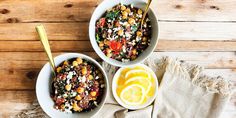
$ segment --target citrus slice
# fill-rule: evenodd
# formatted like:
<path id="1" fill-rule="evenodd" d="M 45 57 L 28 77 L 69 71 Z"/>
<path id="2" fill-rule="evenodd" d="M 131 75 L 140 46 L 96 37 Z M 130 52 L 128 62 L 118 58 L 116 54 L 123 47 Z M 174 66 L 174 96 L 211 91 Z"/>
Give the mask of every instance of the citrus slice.
<path id="1" fill-rule="evenodd" d="M 128 105 L 139 105 L 143 103 L 145 96 L 145 90 L 143 86 L 137 84 L 134 84 L 124 87 L 120 94 L 120 97 L 123 102 Z"/>
<path id="2" fill-rule="evenodd" d="M 152 84 L 150 80 L 151 79 L 149 79 L 145 77 L 139 76 L 134 76 L 136 77 L 129 78 L 125 81 L 125 85 L 136 84 L 138 84 L 144 87 L 145 91 L 145 94 L 147 94 L 150 90 L 152 86 Z"/>
<path id="3" fill-rule="evenodd" d="M 133 69 L 135 70 L 131 70 L 127 72 L 126 71 L 125 78 L 131 78 L 136 76 L 140 76 L 148 78 L 151 78 L 150 74 L 145 70 L 139 69 Z"/>

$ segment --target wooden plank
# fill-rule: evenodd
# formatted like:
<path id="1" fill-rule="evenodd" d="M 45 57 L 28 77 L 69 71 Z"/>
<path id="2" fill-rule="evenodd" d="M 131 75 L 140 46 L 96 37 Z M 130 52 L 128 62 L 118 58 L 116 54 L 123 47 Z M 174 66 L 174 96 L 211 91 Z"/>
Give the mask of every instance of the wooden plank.
<path id="1" fill-rule="evenodd" d="M 38 1 L 26 0 L 22 1 L 18 0 L 7 0 L 9 1 L 3 0 L 5 1 L 0 1 L 0 23 L 8 23 L 29 22 L 52 22 L 65 21 L 63 22 L 70 21 L 88 21 L 90 18 L 93 11 L 98 3 L 98 0 L 63 0 L 57 1 L 59 0 L 49 0 L 51 1 L 45 0 L 36 0 Z"/>
<path id="2" fill-rule="evenodd" d="M 152 6 L 155 10 L 160 20 L 179 21 L 236 21 L 236 14 L 235 16 L 236 9 L 234 9 L 234 6 L 236 6 L 236 4 L 235 0 L 229 0 L 225 1 L 219 0 L 154 0 L 152 4 Z"/>
<path id="3" fill-rule="evenodd" d="M 6 118 L 13 117 L 20 112 L 30 106 L 35 99 L 36 99 L 35 92 L 36 91 L 1 91 L 0 96 L 1 101 L 0 102 L 0 117 L 2 118 Z M 226 109 L 224 109 L 223 114 L 229 118 L 233 118 L 236 116 L 235 113 L 235 109 L 234 102 L 235 104 L 236 92 L 231 98 L 230 100 L 231 101 L 226 104 Z M 225 117 L 223 117 L 223 115 L 219 118 L 227 118 Z"/>
<path id="4" fill-rule="evenodd" d="M 160 39 L 171 40 L 231 40 L 235 41 L 236 39 L 236 33 L 233 32 L 236 32 L 236 23 L 216 22 L 159 22 L 159 29 L 160 27 L 159 37 Z"/>
<path id="5" fill-rule="evenodd" d="M 0 90 L 34 90 L 35 88 L 36 80 L 40 69 L 33 69 L 29 68 L 26 70 L 15 70 L 17 69 L 9 70 L 0 70 L 1 79 L 0 82 Z M 213 77 L 221 76 L 224 78 L 233 82 L 236 87 L 236 69 L 206 69 L 203 73 Z"/>
<path id="6" fill-rule="evenodd" d="M 94 9 L 98 4 L 102 0 L 63 0 L 59 1 L 55 0 L 49 0 L 51 1 L 43 0 L 36 1 L 26 0 L 22 1 L 16 0 L 10 0 L 6 1 L 0 1 L 0 13 L 2 17 L 0 17 L 0 22 L 4 23 L 7 22 L 11 23 L 14 22 L 34 22 L 38 21 L 43 22 L 52 22 L 57 21 L 55 22 L 80 21 L 88 21 Z M 175 21 L 236 21 L 236 17 L 234 14 L 236 11 L 233 7 L 236 6 L 236 2 L 233 0 L 221 1 L 223 0 L 180 0 L 182 1 L 176 0 L 163 0 L 157 1 L 153 1 L 152 6 L 157 14 L 160 20 Z"/>
<path id="7" fill-rule="evenodd" d="M 160 58 L 164 56 L 168 56 L 173 58 L 177 58 L 180 60 L 185 61 L 189 63 L 197 64 L 206 68 L 213 69 L 235 69 L 236 67 L 236 62 L 235 58 L 236 58 L 235 52 L 154 52 L 151 56 Z M 0 55 L 5 58 L 0 58 L 0 70 L 7 70 L 9 71 L 14 70 L 27 69 L 25 70 L 36 69 L 40 69 L 47 62 L 47 58 L 45 53 L 43 52 L 10 52 L 12 53 L 6 52 L 0 52 Z M 100 59 L 96 53 L 94 52 L 80 52 L 82 53 L 90 56 L 98 60 Z M 57 52 L 59 53 L 53 53 L 54 57 L 60 54 L 62 54 L 62 52 Z"/>
<path id="8" fill-rule="evenodd" d="M 235 51 L 236 49 L 236 42 L 230 41 L 182 41 L 164 40 L 160 40 L 155 50 L 158 51 L 184 51 L 182 52 L 191 51 Z M 44 51 L 40 41 L 0 41 L 0 52 L 7 51 L 28 51 L 32 52 L 37 51 Z M 57 52 L 62 51 L 62 52 L 67 51 L 74 51 L 72 52 L 79 51 L 93 51 L 93 49 L 90 42 L 88 41 L 51 41 L 50 44 L 53 52 Z"/>
<path id="9" fill-rule="evenodd" d="M 159 33 L 159 39 L 162 40 L 230 40 L 235 41 L 236 39 L 236 32 L 236 23 L 210 22 L 165 22 L 161 21 L 160 23 L 159 21 L 159 28 L 161 29 Z M 48 36 L 49 40 L 89 40 L 88 33 L 89 29 L 88 28 L 88 22 L 80 22 L 76 23 L 43 23 L 46 29 Z M 14 24 L 0 24 L 0 41 L 11 40 L 39 40 L 37 34 L 35 30 L 35 27 L 42 23 L 16 23 Z M 24 30 L 22 30 L 22 27 L 24 27 Z"/>
<path id="10" fill-rule="evenodd" d="M 45 27 L 48 37 L 49 40 L 88 40 L 88 23 L 86 22 L 81 22 L 79 23 L 21 23 L 9 24 L 3 23 L 5 24 L 0 24 L 0 40 L 37 40 L 38 42 L 39 38 L 38 35 L 35 29 L 36 26 L 40 24 L 43 24 Z M 23 27 L 24 29 L 24 30 L 22 29 Z"/>
<path id="11" fill-rule="evenodd" d="M 0 55 L 6 58 L 0 60 L 0 64 L 1 68 L 0 71 L 0 75 L 2 75 L 0 82 L 0 89 L 34 89 L 35 83 L 38 73 L 42 67 L 47 61 L 46 53 L 42 52 L 14 52 L 10 53 L 6 52 L 1 52 Z M 164 56 L 168 56 L 173 58 L 177 58 L 188 63 L 192 63 L 200 65 L 206 67 L 204 68 L 208 68 L 205 72 L 210 75 L 213 76 L 217 76 L 219 75 L 225 78 L 233 81 L 236 82 L 235 77 L 236 79 L 236 73 L 235 52 L 156 52 L 151 55 L 155 57 L 160 58 Z M 94 53 L 96 52 L 86 52 L 84 53 L 88 55 L 98 59 L 98 56 Z M 61 54 L 62 53 L 53 53 L 54 56 Z M 15 60 L 10 60 L 13 59 Z"/>
<path id="12" fill-rule="evenodd" d="M 35 91 L 1 91 L 0 96 L 0 117 L 2 118 L 4 118 L 15 117 L 13 116 L 20 112 L 24 109 L 26 109 L 36 98 L 36 96 Z"/>

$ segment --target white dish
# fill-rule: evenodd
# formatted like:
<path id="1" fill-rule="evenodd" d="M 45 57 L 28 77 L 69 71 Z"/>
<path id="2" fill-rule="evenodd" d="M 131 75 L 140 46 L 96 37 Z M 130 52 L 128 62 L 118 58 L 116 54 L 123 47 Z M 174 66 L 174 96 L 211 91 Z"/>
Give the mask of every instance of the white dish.
<path id="1" fill-rule="evenodd" d="M 125 4 L 133 4 L 135 8 L 136 7 L 140 8 L 144 10 L 144 9 L 146 5 L 146 1 L 142 0 L 104 0 L 94 11 L 90 21 L 89 28 L 89 35 L 92 46 L 95 51 L 103 60 L 112 65 L 121 67 L 128 66 L 140 63 L 146 59 L 154 50 L 155 49 L 158 42 L 158 22 L 157 18 L 154 13 L 152 9 L 150 8 L 148 12 L 149 17 L 151 21 L 152 31 L 152 36 L 150 46 L 143 52 L 138 56 L 138 58 L 133 61 L 125 62 L 121 62 L 114 59 L 112 59 L 106 56 L 101 50 L 98 45 L 96 41 L 95 34 L 95 25 L 97 20 L 104 14 L 107 9 L 111 8 L 116 5 L 120 3 Z"/>
<path id="2" fill-rule="evenodd" d="M 129 67 L 123 67 L 118 70 L 115 74 L 112 81 L 112 92 L 114 97 L 119 104 L 124 107 L 128 109 L 131 109 L 132 110 L 144 108 L 150 105 L 155 99 L 157 95 L 158 91 L 158 81 L 156 76 L 154 72 L 147 66 L 143 64 L 136 64 L 138 65 L 134 65 Z M 140 66 L 142 67 L 149 72 L 150 72 L 151 76 L 153 76 L 155 79 L 155 92 L 153 96 L 147 100 L 147 102 L 139 106 L 131 106 L 124 103 L 118 96 L 116 92 L 117 86 L 117 82 L 121 72 L 122 72 L 123 69 L 128 68 L 132 68 L 136 66 Z"/>
<path id="3" fill-rule="evenodd" d="M 46 114 L 53 118 L 73 118 L 77 117 L 82 118 L 88 118 L 94 116 L 102 107 L 104 105 L 107 94 L 109 87 L 107 76 L 104 70 L 99 63 L 90 57 L 87 56 L 82 54 L 76 53 L 66 53 L 68 54 L 63 54 L 58 56 L 54 58 L 56 66 L 57 66 L 63 62 L 63 61 L 74 58 L 79 57 L 83 59 L 85 59 L 91 62 L 100 69 L 103 75 L 104 75 L 105 85 L 104 95 L 101 102 L 100 103 L 96 108 L 91 111 L 87 112 L 75 113 L 68 113 L 62 112 L 58 110 L 54 109 L 54 102 L 52 98 L 50 97 L 51 83 L 52 77 L 51 79 L 52 72 L 49 63 L 45 64 L 41 70 L 38 76 L 36 86 L 36 93 L 38 101 L 41 107 Z"/>

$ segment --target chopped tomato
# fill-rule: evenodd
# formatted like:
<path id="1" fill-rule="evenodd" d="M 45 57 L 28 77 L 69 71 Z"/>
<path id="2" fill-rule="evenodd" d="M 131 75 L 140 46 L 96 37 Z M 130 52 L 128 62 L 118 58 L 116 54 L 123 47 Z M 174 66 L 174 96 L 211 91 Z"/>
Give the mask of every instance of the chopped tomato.
<path id="1" fill-rule="evenodd" d="M 121 41 L 124 46 L 126 43 L 126 39 L 124 38 L 123 37 Z"/>
<path id="2" fill-rule="evenodd" d="M 115 51 L 117 51 L 121 50 L 122 46 L 122 43 L 118 42 L 113 40 L 112 42 L 111 40 L 110 47 L 111 49 Z"/>
<path id="3" fill-rule="evenodd" d="M 63 98 L 57 98 L 56 100 L 56 104 L 59 105 L 60 105 L 65 102 L 65 99 Z"/>
<path id="4" fill-rule="evenodd" d="M 100 27 L 103 27 L 105 25 L 106 19 L 105 18 L 101 18 L 99 22 L 100 22 Z"/>
<path id="5" fill-rule="evenodd" d="M 119 51 L 115 51 L 116 52 L 112 53 L 116 55 L 119 54 Z"/>

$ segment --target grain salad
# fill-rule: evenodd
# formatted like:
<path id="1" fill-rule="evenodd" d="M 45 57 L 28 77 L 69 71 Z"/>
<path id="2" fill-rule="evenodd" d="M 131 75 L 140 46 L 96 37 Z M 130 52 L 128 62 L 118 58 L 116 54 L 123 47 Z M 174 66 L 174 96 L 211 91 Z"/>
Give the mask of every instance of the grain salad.
<path id="1" fill-rule="evenodd" d="M 141 29 L 140 27 L 142 16 L 142 15 L 144 11 L 131 5 L 126 5 L 118 4 L 112 8 L 107 10 L 101 18 L 97 20 L 96 25 L 96 35 L 96 40 L 98 44 L 99 47 L 106 56 L 113 59 L 124 62 L 135 60 L 150 44 L 151 36 L 151 31 L 152 29 L 150 21 L 147 14 Z"/>
<path id="2" fill-rule="evenodd" d="M 100 103 L 103 96 L 105 84 L 104 81 L 104 77 L 100 70 L 95 65 L 88 61 L 84 59 L 79 58 L 76 58 L 65 61 L 56 68 L 56 76 L 53 80 L 52 91 L 53 91 L 51 95 L 55 103 L 55 109 L 71 113 L 76 112 L 85 112 L 90 111 L 93 109 Z"/>

